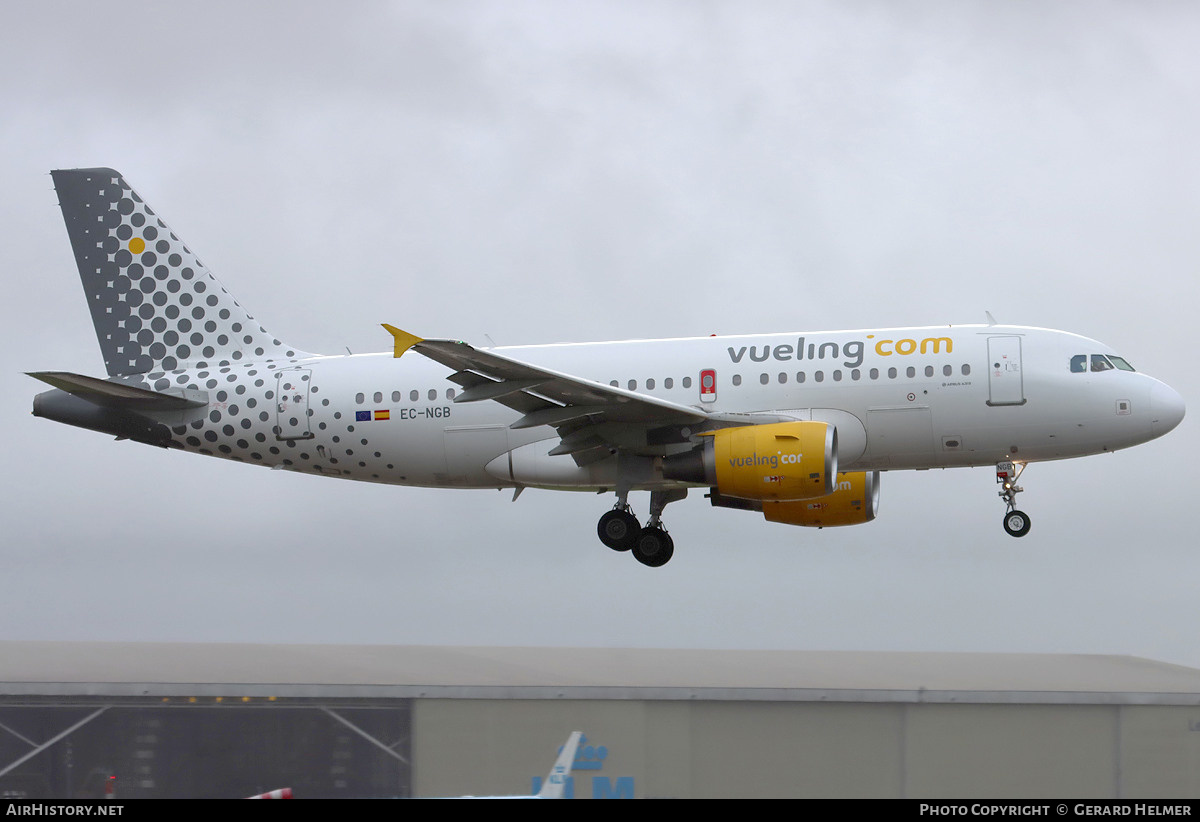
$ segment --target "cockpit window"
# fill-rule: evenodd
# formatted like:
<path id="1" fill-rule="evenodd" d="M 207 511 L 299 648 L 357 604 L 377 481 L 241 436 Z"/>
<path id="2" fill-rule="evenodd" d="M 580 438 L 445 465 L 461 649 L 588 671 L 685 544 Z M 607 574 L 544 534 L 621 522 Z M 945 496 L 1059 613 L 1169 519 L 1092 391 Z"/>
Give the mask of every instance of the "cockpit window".
<path id="1" fill-rule="evenodd" d="M 1070 373 L 1085 373 L 1089 371 L 1095 373 L 1117 369 L 1131 372 L 1136 371 L 1127 361 L 1120 357 L 1113 355 L 1087 354 L 1080 354 L 1070 357 Z"/>

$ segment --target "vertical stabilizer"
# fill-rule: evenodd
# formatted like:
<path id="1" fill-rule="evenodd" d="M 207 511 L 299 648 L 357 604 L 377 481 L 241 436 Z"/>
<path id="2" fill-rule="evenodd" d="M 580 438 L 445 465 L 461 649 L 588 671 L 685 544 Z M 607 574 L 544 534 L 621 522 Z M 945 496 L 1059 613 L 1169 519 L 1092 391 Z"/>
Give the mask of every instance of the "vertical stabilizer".
<path id="1" fill-rule="evenodd" d="M 195 367 L 224 366 L 240 362 L 311 357 L 275 339 L 227 292 L 200 261 L 115 170 L 103 168 L 51 171 L 108 374 L 118 376 Z"/>
<path id="2" fill-rule="evenodd" d="M 582 734 L 580 731 L 573 731 L 561 750 L 558 757 L 536 796 L 543 799 L 561 799 L 566 785 L 566 781 L 570 774 Z"/>

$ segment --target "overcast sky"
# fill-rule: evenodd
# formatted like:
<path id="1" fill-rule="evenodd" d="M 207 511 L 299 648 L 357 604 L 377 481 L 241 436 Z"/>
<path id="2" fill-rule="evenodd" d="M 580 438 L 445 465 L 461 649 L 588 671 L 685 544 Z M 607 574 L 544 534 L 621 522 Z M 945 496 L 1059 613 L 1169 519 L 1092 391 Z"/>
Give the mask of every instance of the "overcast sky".
<path id="1" fill-rule="evenodd" d="M 556 2 L 201 3 L 6 3 L 0 34 L 0 158 L 4 340 L 0 393 L 7 450 L 0 508 L 4 525 L 0 637 L 59 639 L 1127 653 L 1200 667 L 1200 553 L 1194 521 L 1200 380 L 1192 352 L 1200 287 L 1200 5 L 1181 2 Z M 1001 322 L 1065 329 L 1098 339 L 1184 394 L 1192 414 L 1168 437 L 1115 455 L 1031 466 L 1021 482 L 1033 532 L 1021 541 L 1006 536 L 990 468 L 883 474 L 880 518 L 866 526 L 818 531 L 765 523 L 759 514 L 710 508 L 699 492 L 665 511 L 677 552 L 668 567 L 650 570 L 598 543 L 594 525 L 613 498 L 576 494 L 405 489 L 302 476 L 124 442 L 31 417 L 32 369 L 105 374 L 48 170 L 102 165 L 116 167 L 272 333 L 305 351 L 387 351 L 386 321 L 424 335 L 503 344 L 980 322 L 988 310 Z"/>

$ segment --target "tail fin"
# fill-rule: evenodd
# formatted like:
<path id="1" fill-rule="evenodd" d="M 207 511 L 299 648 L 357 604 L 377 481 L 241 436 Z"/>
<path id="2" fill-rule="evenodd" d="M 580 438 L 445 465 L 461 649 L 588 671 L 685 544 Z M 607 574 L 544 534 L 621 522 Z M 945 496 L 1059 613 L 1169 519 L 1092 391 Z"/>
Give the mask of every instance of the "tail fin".
<path id="1" fill-rule="evenodd" d="M 581 731 L 573 731 L 560 751 L 559 755 L 536 796 L 543 799 L 561 799 L 565 789 L 566 781 L 572 769 L 576 754 L 582 735 Z"/>
<path id="2" fill-rule="evenodd" d="M 108 374 L 120 376 L 195 367 L 225 366 L 247 361 L 312 357 L 277 340 L 242 308 L 197 258 L 115 170 L 103 168 L 51 171 Z"/>

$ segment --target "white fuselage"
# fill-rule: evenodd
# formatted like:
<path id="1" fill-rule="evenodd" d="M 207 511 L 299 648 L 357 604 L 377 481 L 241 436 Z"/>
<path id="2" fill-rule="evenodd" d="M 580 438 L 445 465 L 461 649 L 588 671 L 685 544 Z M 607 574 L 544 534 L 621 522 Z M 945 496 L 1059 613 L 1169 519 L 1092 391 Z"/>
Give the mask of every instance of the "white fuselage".
<path id="1" fill-rule="evenodd" d="M 957 326 L 508 347 L 493 350 L 512 359 L 719 414 L 773 412 L 790 418 L 824 420 L 838 427 L 840 471 L 937 468 L 1078 457 L 1131 446 L 1164 434 L 1183 417 L 1183 402 L 1171 388 L 1144 374 L 1119 369 L 1071 371 L 1071 357 L 1113 354 L 1106 345 L 1066 332 L 1010 326 Z M 186 388 L 208 392 L 210 404 L 203 418 L 173 428 L 175 441 L 186 449 L 248 462 L 366 481 L 437 487 L 496 487 L 522 485 L 600 489 L 611 487 L 614 474 L 602 464 L 580 471 L 567 457 L 543 457 L 559 440 L 553 427 L 509 428 L 520 414 L 493 401 L 454 402 L 461 389 L 449 380 L 450 369 L 421 357 L 371 353 L 145 375 L 145 386 L 159 390 Z M 493 460 L 511 452 L 539 454 L 538 460 L 566 467 L 518 475 L 499 470 Z M 624 443 L 621 451 L 653 458 L 691 446 Z M 636 487 L 667 487 L 678 483 L 650 479 Z M 705 372 L 713 372 L 715 392 L 701 387 Z"/>

